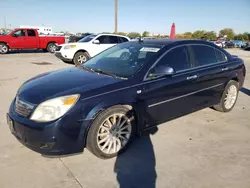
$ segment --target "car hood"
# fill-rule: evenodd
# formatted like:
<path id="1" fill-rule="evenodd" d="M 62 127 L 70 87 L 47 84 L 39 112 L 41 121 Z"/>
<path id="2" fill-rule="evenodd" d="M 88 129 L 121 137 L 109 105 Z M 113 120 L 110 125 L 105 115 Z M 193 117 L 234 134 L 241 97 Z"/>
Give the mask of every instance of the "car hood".
<path id="1" fill-rule="evenodd" d="M 55 97 L 73 94 L 81 94 L 90 90 L 98 88 L 115 83 L 122 80 L 105 75 L 89 72 L 85 71 L 85 70 L 74 67 L 75 68 L 68 68 L 52 72 L 41 74 L 35 77 L 28 80 L 22 85 L 18 91 L 18 96 L 20 99 L 33 104 L 38 104 L 44 101 Z"/>

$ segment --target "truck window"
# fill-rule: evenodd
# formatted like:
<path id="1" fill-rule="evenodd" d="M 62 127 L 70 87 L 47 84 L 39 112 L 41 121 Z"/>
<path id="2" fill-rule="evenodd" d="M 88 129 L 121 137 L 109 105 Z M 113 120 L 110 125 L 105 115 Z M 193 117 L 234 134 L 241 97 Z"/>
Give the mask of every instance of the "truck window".
<path id="1" fill-rule="evenodd" d="M 27 32 L 29 37 L 30 36 L 31 37 L 36 36 L 36 34 L 34 30 L 29 30 L 28 28 Z"/>
<path id="2" fill-rule="evenodd" d="M 25 31 L 23 30 L 20 30 L 16 31 L 14 34 L 13 32 L 13 36 L 20 37 L 25 36 Z"/>

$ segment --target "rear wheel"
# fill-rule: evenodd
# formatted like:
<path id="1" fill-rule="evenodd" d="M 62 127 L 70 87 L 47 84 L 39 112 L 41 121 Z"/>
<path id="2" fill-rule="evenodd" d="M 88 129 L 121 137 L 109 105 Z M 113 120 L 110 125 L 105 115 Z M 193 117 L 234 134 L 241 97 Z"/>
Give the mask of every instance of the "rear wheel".
<path id="1" fill-rule="evenodd" d="M 115 106 L 110 108 L 99 114 L 92 124 L 88 133 L 87 138 L 87 146 L 88 150 L 92 152 L 96 156 L 100 158 L 105 159 L 111 158 L 116 156 L 127 148 L 133 138 L 135 130 L 135 123 L 133 113 L 128 109 L 122 106 Z"/>
<path id="2" fill-rule="evenodd" d="M 238 95 L 239 87 L 239 85 L 237 81 L 231 80 L 227 85 L 222 95 L 220 103 L 214 106 L 214 110 L 215 109 L 222 112 L 227 112 L 231 111 L 236 103 Z"/>
<path id="3" fill-rule="evenodd" d="M 84 63 L 88 60 L 90 59 L 90 57 L 88 53 L 86 52 L 77 52 L 74 57 L 73 60 L 74 64 L 77 66 L 79 66 Z"/>
<path id="4" fill-rule="evenodd" d="M 54 43 L 50 43 L 46 46 L 48 47 L 46 48 L 48 52 L 53 53 L 56 51 L 56 44 Z"/>
<path id="5" fill-rule="evenodd" d="M 0 43 L 0 54 L 7 54 L 9 52 L 9 48 L 7 44 L 3 43 Z"/>

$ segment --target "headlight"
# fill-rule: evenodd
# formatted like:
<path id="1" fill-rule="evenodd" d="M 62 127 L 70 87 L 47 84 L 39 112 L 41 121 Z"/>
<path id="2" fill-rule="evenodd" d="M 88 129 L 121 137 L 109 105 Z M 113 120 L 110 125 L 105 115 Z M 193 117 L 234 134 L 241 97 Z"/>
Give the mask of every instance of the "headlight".
<path id="1" fill-rule="evenodd" d="M 78 100 L 80 95 L 76 94 L 75 95 L 71 95 L 59 97 L 45 101 L 38 105 L 38 106 L 33 113 L 30 119 L 35 121 L 42 122 L 47 122 L 55 120 L 61 117 L 62 116 L 74 106 Z"/>
<path id="2" fill-rule="evenodd" d="M 64 49 L 71 49 L 76 48 L 76 45 L 68 45 L 64 46 Z"/>

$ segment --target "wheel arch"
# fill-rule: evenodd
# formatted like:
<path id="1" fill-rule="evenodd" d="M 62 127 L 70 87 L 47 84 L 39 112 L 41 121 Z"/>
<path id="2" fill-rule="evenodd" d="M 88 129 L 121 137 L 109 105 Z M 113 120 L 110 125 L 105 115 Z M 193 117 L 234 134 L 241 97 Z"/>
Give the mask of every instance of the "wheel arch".
<path id="1" fill-rule="evenodd" d="M 58 42 L 53 41 L 49 41 L 46 46 L 46 48 L 47 48 L 49 44 L 53 43 L 56 44 Z"/>
<path id="2" fill-rule="evenodd" d="M 87 50 L 83 49 L 80 49 L 76 51 L 74 55 L 75 56 L 78 52 L 82 52 L 86 53 L 90 56 Z"/>
<path id="3" fill-rule="evenodd" d="M 9 44 L 5 41 L 0 41 L 0 43 L 6 44 L 9 48 L 10 48 Z"/>
<path id="4" fill-rule="evenodd" d="M 93 123 L 94 120 L 99 114 L 108 109 L 115 106 L 122 106 L 128 109 L 128 110 L 132 110 L 132 111 L 134 115 L 137 126 L 136 127 L 136 134 L 139 134 L 140 132 L 138 124 L 139 120 L 139 113 L 136 109 L 135 105 L 134 104 L 130 102 L 129 103 L 121 102 L 115 103 L 109 102 L 111 103 L 104 102 L 106 103 L 102 102 L 96 105 L 92 109 L 88 114 L 85 119 L 90 121 L 89 125 L 85 129 L 83 137 L 84 141 L 84 147 L 86 146 L 87 136 L 92 123 Z"/>

